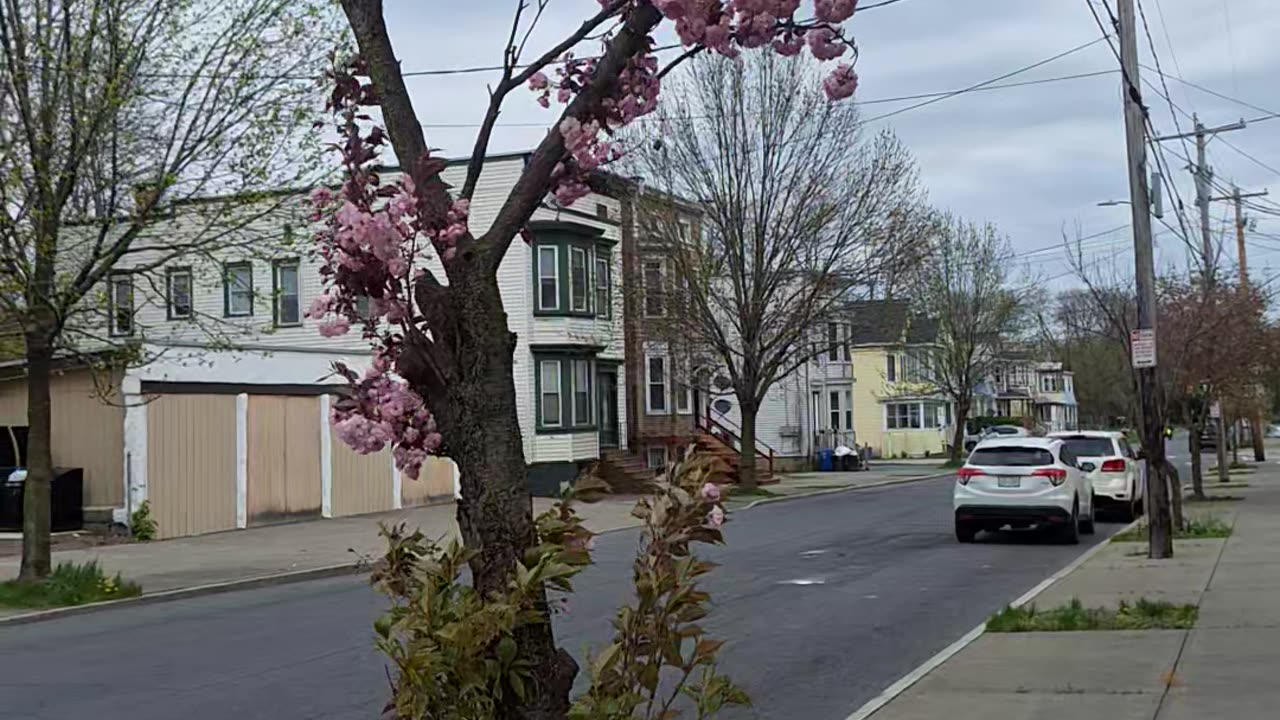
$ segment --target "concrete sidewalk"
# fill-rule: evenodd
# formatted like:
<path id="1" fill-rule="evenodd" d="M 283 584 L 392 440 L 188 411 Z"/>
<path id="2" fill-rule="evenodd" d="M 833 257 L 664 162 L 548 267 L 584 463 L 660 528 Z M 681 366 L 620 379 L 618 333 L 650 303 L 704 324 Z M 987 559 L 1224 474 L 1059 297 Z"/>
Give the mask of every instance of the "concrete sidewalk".
<path id="1" fill-rule="evenodd" d="M 1244 720 L 1276 717 L 1280 701 L 1280 683 L 1274 682 L 1274 669 L 1280 666 L 1280 468 L 1268 463 L 1251 475 L 1249 487 L 1217 492 L 1242 498 L 1238 501 L 1187 505 L 1188 516 L 1216 515 L 1235 528 L 1229 540 L 1176 541 L 1173 560 L 1152 562 L 1145 557 L 1145 543 L 1113 542 L 1031 601 L 1044 610 L 1078 598 L 1087 606 L 1116 606 L 1119 601 L 1140 598 L 1199 605 L 1200 616 L 1193 630 L 984 634 L 870 716 L 877 720 L 1064 719 L 1184 720 L 1210 718 Z"/>
<path id="2" fill-rule="evenodd" d="M 880 485 L 948 475 L 955 471 L 940 468 L 942 460 L 936 459 L 927 464 L 895 461 L 891 462 L 873 462 L 869 470 L 852 472 L 805 472 L 778 475 L 779 483 L 764 486 L 759 494 L 730 494 L 727 507 L 731 509 L 743 509 L 749 506 L 777 500 Z"/>
<path id="3" fill-rule="evenodd" d="M 284 524 L 154 542 L 112 545 L 53 553 L 53 563 L 98 561 L 109 574 L 119 572 L 126 578 L 141 584 L 145 594 L 259 579 L 289 573 L 318 572 L 356 564 L 361 557 L 378 557 L 385 547 L 378 535 L 378 523 L 407 523 L 432 538 L 445 538 L 457 534 L 454 503 L 368 515 Z M 639 524 L 630 514 L 635 498 L 621 496 L 590 504 L 579 504 L 578 510 L 588 528 L 600 533 Z M 19 573 L 19 557 L 0 558 L 0 579 L 12 579 Z M 553 501 L 537 497 L 534 502 L 536 514 L 551 506 Z M 31 612 L 27 610 L 0 610 L 0 617 Z"/>

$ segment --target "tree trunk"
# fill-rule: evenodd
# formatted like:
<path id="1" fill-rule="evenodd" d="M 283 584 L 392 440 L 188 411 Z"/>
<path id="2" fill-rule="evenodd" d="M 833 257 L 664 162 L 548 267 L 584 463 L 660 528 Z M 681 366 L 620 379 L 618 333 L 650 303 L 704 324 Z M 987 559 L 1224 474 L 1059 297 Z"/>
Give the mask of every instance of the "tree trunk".
<path id="1" fill-rule="evenodd" d="M 1239 418 L 1234 418 L 1231 424 L 1231 438 L 1232 464 L 1239 464 L 1239 449 L 1241 433 L 1241 423 Z"/>
<path id="2" fill-rule="evenodd" d="M 418 337 L 402 358 L 400 371 L 428 401 L 445 441 L 444 451 L 459 465 L 461 497 L 457 507 L 457 519 L 464 543 L 478 554 L 469 562 L 476 588 L 486 593 L 504 591 L 516 564 L 537 541 L 513 380 L 514 334 L 509 331 L 495 275 L 487 271 L 482 257 L 459 257 L 451 271 L 448 289 L 417 285 L 419 307 L 431 308 L 436 349 L 424 347 L 431 341 Z M 529 662 L 534 680 L 523 703 L 509 693 L 498 717 L 525 720 L 546 720 L 565 717 L 577 665 L 570 655 L 556 647 L 546 600 L 543 596 L 536 607 L 545 622 L 524 628 L 516 638 L 521 657 Z M 436 381 L 430 363 L 443 366 L 444 382 Z"/>
<path id="3" fill-rule="evenodd" d="M 749 403 L 740 403 L 741 421 L 740 456 L 738 470 L 740 487 L 744 490 L 755 490 L 758 486 L 758 480 L 756 470 L 756 423 L 758 408 Z"/>
<path id="4" fill-rule="evenodd" d="M 1218 418 L 1210 420 L 1216 425 L 1217 437 L 1216 454 L 1218 465 L 1217 473 L 1219 482 L 1224 483 L 1229 482 L 1229 464 L 1227 450 L 1227 441 L 1225 418 L 1223 413 L 1220 413 Z"/>
<path id="5" fill-rule="evenodd" d="M 1203 485 L 1201 433 L 1203 419 L 1194 416 L 1189 430 L 1188 445 L 1188 450 L 1190 454 L 1191 472 L 1194 497 L 1199 500 L 1205 500 Z"/>
<path id="6" fill-rule="evenodd" d="M 1264 425 L 1263 416 L 1260 411 L 1255 411 L 1251 419 L 1251 437 L 1254 460 L 1257 462 L 1266 462 L 1264 441 L 1266 429 Z"/>
<path id="7" fill-rule="evenodd" d="M 27 413 L 29 430 L 26 459 L 27 477 L 24 485 L 23 508 L 23 540 L 20 579 L 27 581 L 38 581 L 51 573 L 51 485 L 53 470 L 51 439 L 51 407 L 50 384 L 52 353 L 50 345 L 42 335 L 31 334 L 26 337 L 26 356 L 28 367 L 28 409 Z"/>
<path id="8" fill-rule="evenodd" d="M 970 409 L 968 401 L 956 402 L 954 419 L 955 424 L 949 458 L 949 464 L 958 465 L 964 457 L 964 451 L 965 427 Z"/>
<path id="9" fill-rule="evenodd" d="M 1171 512 L 1173 527 L 1175 532 L 1185 527 L 1183 508 L 1183 494 L 1178 472 L 1173 464 L 1165 460 L 1163 464 L 1162 481 L 1167 483 L 1171 505 Z"/>

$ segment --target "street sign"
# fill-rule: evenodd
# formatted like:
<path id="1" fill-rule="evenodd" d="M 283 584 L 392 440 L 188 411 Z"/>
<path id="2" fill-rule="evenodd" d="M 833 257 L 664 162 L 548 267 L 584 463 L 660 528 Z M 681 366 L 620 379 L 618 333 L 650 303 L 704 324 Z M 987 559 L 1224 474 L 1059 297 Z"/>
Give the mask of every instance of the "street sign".
<path id="1" fill-rule="evenodd" d="M 1150 368 L 1156 366 L 1156 335 L 1154 329 L 1139 329 L 1131 331 L 1131 344 L 1132 366 L 1136 368 Z"/>

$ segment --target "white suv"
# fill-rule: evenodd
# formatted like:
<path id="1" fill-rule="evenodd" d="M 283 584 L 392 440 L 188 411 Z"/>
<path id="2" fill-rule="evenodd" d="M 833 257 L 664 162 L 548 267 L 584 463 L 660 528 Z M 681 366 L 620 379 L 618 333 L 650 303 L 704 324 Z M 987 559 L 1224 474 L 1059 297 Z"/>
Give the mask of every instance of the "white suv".
<path id="1" fill-rule="evenodd" d="M 1143 500 L 1145 496 L 1145 464 L 1139 459 L 1122 433 L 1111 431 L 1070 431 L 1053 433 L 1051 436 L 1062 440 L 1067 448 L 1079 459 L 1099 466 L 1097 473 L 1091 476 L 1093 491 L 1102 510 L 1113 508 L 1119 510 L 1125 521 L 1131 521 L 1143 513 Z"/>
<path id="2" fill-rule="evenodd" d="M 1078 543 L 1080 534 L 1094 533 L 1094 503 L 1089 474 L 1097 469 L 1094 463 L 1079 460 L 1060 438 L 1006 437 L 985 440 L 978 444 L 964 466 L 958 470 L 953 499 L 956 538 L 961 542 L 972 542 L 980 530 L 997 530 L 1006 526 L 1017 528 L 1035 525 L 1056 528 L 1060 538 L 1067 543 Z"/>

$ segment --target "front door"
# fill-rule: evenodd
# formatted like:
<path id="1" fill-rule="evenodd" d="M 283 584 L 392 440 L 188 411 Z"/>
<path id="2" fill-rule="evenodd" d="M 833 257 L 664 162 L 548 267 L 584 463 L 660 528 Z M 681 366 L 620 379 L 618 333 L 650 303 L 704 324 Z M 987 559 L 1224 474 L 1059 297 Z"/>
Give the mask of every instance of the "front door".
<path id="1" fill-rule="evenodd" d="M 599 369 L 597 383 L 598 391 L 599 445 L 604 448 L 616 448 L 620 445 L 619 431 L 617 371 L 615 366 L 607 369 Z"/>

